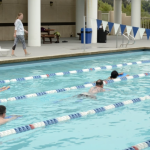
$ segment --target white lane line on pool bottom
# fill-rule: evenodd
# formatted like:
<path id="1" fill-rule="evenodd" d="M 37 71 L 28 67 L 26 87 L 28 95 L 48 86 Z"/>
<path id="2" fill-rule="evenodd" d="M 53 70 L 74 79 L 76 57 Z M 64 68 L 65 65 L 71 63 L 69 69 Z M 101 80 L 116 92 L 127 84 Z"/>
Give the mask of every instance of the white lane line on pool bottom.
<path id="1" fill-rule="evenodd" d="M 91 87 L 95 86 L 95 83 L 90 83 L 82 85 L 81 85 L 70 87 L 60 89 L 47 91 L 38 93 L 34 93 L 26 95 L 18 96 L 5 99 L 0 99 L 0 103 L 4 103 L 5 102 L 18 100 L 25 99 L 33 97 L 42 96 L 48 94 L 58 93 L 67 91 L 79 89 L 84 88 Z M 150 74 L 150 73 L 143 73 L 145 74 L 141 74 L 130 76 L 124 77 L 111 80 L 107 80 L 103 82 L 105 86 L 105 84 L 115 83 L 114 82 L 126 81 L 131 79 L 145 77 L 145 76 L 149 76 Z"/>
<path id="2" fill-rule="evenodd" d="M 82 117 L 93 114 L 108 111 L 106 110 L 111 110 L 111 109 L 123 107 L 123 106 L 139 102 L 143 101 L 147 99 L 150 99 L 150 96 L 148 95 L 146 96 L 134 99 L 121 102 L 117 103 L 102 107 L 86 111 L 87 112 L 81 112 L 77 113 L 64 116 L 55 118 L 53 119 L 42 121 L 35 123 L 24 126 L 19 127 L 4 131 L 0 132 L 0 136 L 1 138 L 6 136 L 18 133 L 20 133 L 32 130 L 36 128 L 38 128 L 48 126 L 54 124 L 72 119 L 74 119 Z"/>
<path id="3" fill-rule="evenodd" d="M 94 71 L 96 70 L 97 71 L 109 69 L 115 68 L 119 68 L 124 66 L 137 65 L 145 63 L 150 63 L 150 60 L 142 60 L 144 61 L 133 62 L 121 64 L 115 65 L 111 65 L 99 67 L 92 68 L 86 69 L 76 70 L 63 72 L 53 73 L 49 74 L 41 75 L 26 77 L 19 78 L 15 79 L 1 80 L 0 83 L 1 84 L 14 82 L 25 81 L 36 79 L 41 79 L 57 76 L 61 76 L 65 75 L 81 73 L 85 72 Z"/>

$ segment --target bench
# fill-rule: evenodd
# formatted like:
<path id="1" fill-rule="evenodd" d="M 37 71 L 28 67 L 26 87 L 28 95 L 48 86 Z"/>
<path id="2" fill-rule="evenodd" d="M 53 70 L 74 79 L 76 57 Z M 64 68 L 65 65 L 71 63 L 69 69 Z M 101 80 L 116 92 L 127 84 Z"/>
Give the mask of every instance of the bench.
<path id="1" fill-rule="evenodd" d="M 56 37 L 55 36 L 54 34 L 49 34 L 51 35 L 46 34 L 42 34 L 41 36 L 43 40 L 43 44 L 45 44 L 46 40 L 45 42 L 45 38 L 49 38 L 50 39 L 50 43 L 52 43 L 52 38 Z"/>
<path id="2" fill-rule="evenodd" d="M 77 33 L 78 36 L 79 34 L 79 40 L 81 40 L 81 33 Z"/>
<path id="3" fill-rule="evenodd" d="M 10 50 L 11 49 L 1 49 L 0 47 L 0 54 L 3 56 L 7 56 Z"/>

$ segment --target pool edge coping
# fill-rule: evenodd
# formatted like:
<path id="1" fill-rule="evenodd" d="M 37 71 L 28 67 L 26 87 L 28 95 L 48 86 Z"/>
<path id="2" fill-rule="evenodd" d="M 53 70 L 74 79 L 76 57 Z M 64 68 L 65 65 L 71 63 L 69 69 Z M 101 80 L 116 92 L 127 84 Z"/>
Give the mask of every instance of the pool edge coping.
<path id="1" fill-rule="evenodd" d="M 88 52 L 81 52 L 70 54 L 63 54 L 55 55 L 41 56 L 29 57 L 12 59 L 0 60 L 0 65 L 3 64 L 13 63 L 24 62 L 32 61 L 43 60 L 53 59 L 60 58 L 67 58 L 69 57 L 84 56 L 88 55 L 101 54 L 114 53 L 119 52 L 123 52 L 137 50 L 146 50 L 150 49 L 150 47 L 132 47 L 134 48 L 129 48 L 115 49 L 117 48 L 108 50 L 103 50 L 91 52 L 92 51 Z"/>

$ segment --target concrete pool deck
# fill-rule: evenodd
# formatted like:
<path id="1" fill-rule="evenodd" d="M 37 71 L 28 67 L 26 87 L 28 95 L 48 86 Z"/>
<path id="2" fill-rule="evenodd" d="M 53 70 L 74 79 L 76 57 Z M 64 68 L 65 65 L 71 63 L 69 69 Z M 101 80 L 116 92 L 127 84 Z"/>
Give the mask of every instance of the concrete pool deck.
<path id="1" fill-rule="evenodd" d="M 71 37 L 73 38 L 62 38 L 60 39 L 60 43 L 44 44 L 41 45 L 41 47 L 28 47 L 27 45 L 27 51 L 32 54 L 31 55 L 27 57 L 24 56 L 24 52 L 23 52 L 21 43 L 18 44 L 16 50 L 15 55 L 16 53 L 17 57 L 10 57 L 11 52 L 11 48 L 13 44 L 13 41 L 0 41 L 0 45 L 2 49 L 10 49 L 9 55 L 5 57 L 0 55 L 0 64 L 10 63 L 15 62 L 23 62 L 37 60 L 42 60 L 56 58 L 70 57 L 75 56 L 79 56 L 95 54 L 100 54 L 116 52 L 128 51 L 133 50 L 150 49 L 150 41 L 146 39 L 148 38 L 145 35 L 142 40 L 136 40 L 135 44 L 133 45 L 128 45 L 128 47 L 126 48 L 119 48 L 121 43 L 122 43 L 122 36 L 119 36 L 118 39 L 118 48 L 116 48 L 116 36 L 108 36 L 107 41 L 107 43 L 106 43 L 86 44 L 86 48 L 84 52 L 84 45 L 79 42 L 78 38 Z M 64 40 L 69 42 L 66 43 L 62 43 Z"/>

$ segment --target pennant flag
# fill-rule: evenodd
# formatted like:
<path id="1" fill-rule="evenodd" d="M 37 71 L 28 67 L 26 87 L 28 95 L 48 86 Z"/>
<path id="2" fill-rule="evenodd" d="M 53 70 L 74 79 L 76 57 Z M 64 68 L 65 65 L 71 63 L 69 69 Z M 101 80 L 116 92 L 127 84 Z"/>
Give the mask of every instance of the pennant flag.
<path id="1" fill-rule="evenodd" d="M 109 31 L 110 33 L 112 29 L 112 28 L 114 24 L 115 23 L 109 22 L 108 21 Z"/>
<path id="2" fill-rule="evenodd" d="M 147 37 L 147 39 L 149 39 L 150 33 L 150 29 L 146 29 Z"/>
<path id="3" fill-rule="evenodd" d="M 132 26 L 126 26 L 127 30 L 127 31 L 128 37 L 132 29 Z"/>
<path id="4" fill-rule="evenodd" d="M 102 20 L 103 28 L 104 32 L 106 28 L 106 27 L 108 23 L 109 22 L 103 21 Z"/>
<path id="5" fill-rule="evenodd" d="M 120 24 L 114 23 L 115 34 L 117 34 L 118 30 L 120 26 Z"/>
<path id="6" fill-rule="evenodd" d="M 126 25 L 124 25 L 120 24 L 121 30 L 121 34 L 123 34 L 126 27 Z"/>
<path id="7" fill-rule="evenodd" d="M 144 32 L 145 32 L 145 28 L 139 28 L 139 31 L 141 39 L 142 39 Z"/>
<path id="8" fill-rule="evenodd" d="M 139 28 L 137 27 L 133 27 L 133 29 L 134 37 L 135 37 Z"/>
<path id="9" fill-rule="evenodd" d="M 98 30 L 101 24 L 102 24 L 102 20 L 98 20 L 97 18 L 97 26 Z"/>

